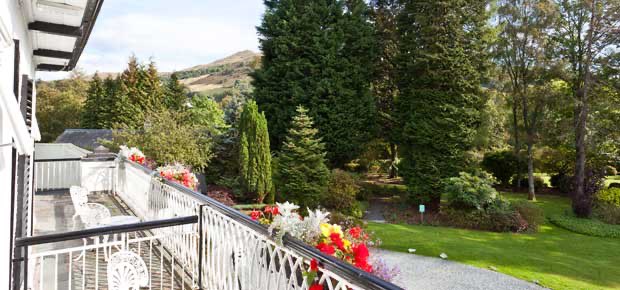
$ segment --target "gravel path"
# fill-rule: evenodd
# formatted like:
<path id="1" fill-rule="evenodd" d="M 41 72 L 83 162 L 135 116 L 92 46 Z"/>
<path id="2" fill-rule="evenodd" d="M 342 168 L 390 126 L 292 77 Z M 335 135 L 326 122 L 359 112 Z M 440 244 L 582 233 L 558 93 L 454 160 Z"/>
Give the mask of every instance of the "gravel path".
<path id="1" fill-rule="evenodd" d="M 446 289 L 454 290 L 491 289 L 496 290 L 511 289 L 546 289 L 541 286 L 500 273 L 438 258 L 429 257 L 378 249 L 373 249 L 371 253 L 379 255 L 385 260 L 388 265 L 398 265 L 401 271 L 400 275 L 396 277 L 394 283 L 408 290 L 419 289 L 435 289 L 439 290 Z"/>
<path id="2" fill-rule="evenodd" d="M 385 219 L 383 213 L 386 207 L 386 203 L 383 198 L 377 198 L 370 200 L 368 209 L 367 210 L 364 215 L 364 219 L 368 221 L 383 223 L 385 223 Z"/>

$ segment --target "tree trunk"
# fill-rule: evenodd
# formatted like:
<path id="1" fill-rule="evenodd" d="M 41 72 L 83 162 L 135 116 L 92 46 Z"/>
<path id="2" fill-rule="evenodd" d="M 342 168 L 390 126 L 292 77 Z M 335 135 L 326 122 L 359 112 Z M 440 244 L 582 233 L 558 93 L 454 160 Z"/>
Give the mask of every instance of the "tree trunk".
<path id="1" fill-rule="evenodd" d="M 534 176 L 533 155 L 533 136 L 528 136 L 527 152 L 528 156 L 528 200 L 530 200 L 535 201 L 536 199 L 535 193 Z"/>
<path id="2" fill-rule="evenodd" d="M 521 182 L 520 161 L 521 161 L 519 152 L 520 150 L 520 146 L 518 130 L 518 113 L 517 115 L 518 107 L 518 101 L 515 93 L 513 97 L 513 106 L 512 104 L 513 119 L 514 141 L 515 139 L 514 148 L 514 152 L 515 156 L 517 159 L 517 167 L 516 172 L 517 172 L 516 176 L 517 180 L 517 188 L 521 188 Z"/>
<path id="3" fill-rule="evenodd" d="M 397 145 L 394 143 L 390 142 L 390 148 L 391 154 L 390 159 L 391 157 L 391 162 L 389 170 L 389 178 L 396 178 L 398 174 L 396 165 L 396 161 L 398 157 L 397 149 Z"/>
<path id="4" fill-rule="evenodd" d="M 587 110 L 588 112 L 587 104 L 584 100 L 584 95 L 585 93 L 582 87 L 577 93 L 577 102 L 575 110 L 575 135 L 576 153 L 575 176 L 573 198 L 573 202 L 572 204 L 574 213 L 579 217 L 589 217 L 591 210 L 591 198 L 585 190 L 585 178 L 586 156 L 586 147 L 585 140 L 586 130 Z"/>

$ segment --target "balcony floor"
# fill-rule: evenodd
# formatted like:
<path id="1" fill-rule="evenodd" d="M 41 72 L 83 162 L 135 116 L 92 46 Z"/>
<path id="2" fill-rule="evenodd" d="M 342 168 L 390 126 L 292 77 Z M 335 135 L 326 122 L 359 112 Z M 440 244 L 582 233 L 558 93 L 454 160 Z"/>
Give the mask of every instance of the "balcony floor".
<path id="1" fill-rule="evenodd" d="M 58 285 L 58 289 L 107 289 L 107 265 L 102 248 L 86 251 L 85 256 L 75 261 L 82 251 L 75 251 L 71 253 L 58 256 L 46 256 L 42 267 L 40 262 L 35 260 L 36 264 L 33 275 L 35 281 L 32 289 L 52 289 L 47 287 L 53 280 Z M 41 235 L 85 229 L 79 218 L 76 219 L 75 230 L 72 218 L 75 211 L 68 191 L 54 191 L 35 194 L 34 209 L 34 235 Z M 128 247 L 133 251 L 140 254 L 149 269 L 150 279 L 150 289 L 190 289 L 175 272 L 175 281 L 171 281 L 171 264 L 164 254 L 164 259 L 161 259 L 160 245 L 151 240 L 132 244 Z M 112 216 L 131 214 L 122 202 L 110 194 L 91 193 L 88 201 L 102 204 L 110 210 Z M 32 250 L 33 254 L 56 250 L 82 247 L 86 241 L 89 245 L 93 244 L 94 239 L 78 240 L 67 241 L 34 246 Z M 151 233 L 139 232 L 130 234 L 131 238 L 146 236 Z M 176 266 L 174 271 L 178 271 Z"/>

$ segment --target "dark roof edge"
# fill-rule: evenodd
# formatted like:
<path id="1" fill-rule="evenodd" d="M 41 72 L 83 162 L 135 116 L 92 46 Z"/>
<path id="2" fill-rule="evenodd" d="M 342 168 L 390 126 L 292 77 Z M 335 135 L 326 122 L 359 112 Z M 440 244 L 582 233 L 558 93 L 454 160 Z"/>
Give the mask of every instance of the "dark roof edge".
<path id="1" fill-rule="evenodd" d="M 64 69 L 65 71 L 69 71 L 74 69 L 86 45 L 91 33 L 99 13 L 103 4 L 104 0 L 88 0 L 87 6 L 85 8 L 81 27 L 82 31 L 82 35 L 76 39 L 75 45 L 73 50 L 73 54 L 70 60 L 68 65 Z"/>

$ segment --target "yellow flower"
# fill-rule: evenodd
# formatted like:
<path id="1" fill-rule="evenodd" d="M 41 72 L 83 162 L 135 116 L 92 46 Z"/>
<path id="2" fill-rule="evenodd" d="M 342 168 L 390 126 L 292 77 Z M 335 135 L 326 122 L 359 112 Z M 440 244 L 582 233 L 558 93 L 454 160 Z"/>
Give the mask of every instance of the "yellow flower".
<path id="1" fill-rule="evenodd" d="M 348 249 L 351 245 L 351 242 L 348 240 L 347 239 L 343 239 L 343 243 L 344 247 Z"/>
<path id="2" fill-rule="evenodd" d="M 320 225 L 320 228 L 321 232 L 324 237 L 331 237 L 329 236 L 333 233 L 337 233 L 340 237 L 341 236 L 342 238 L 343 234 L 341 227 L 338 225 L 333 225 L 325 223 L 324 223 Z"/>

